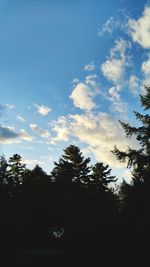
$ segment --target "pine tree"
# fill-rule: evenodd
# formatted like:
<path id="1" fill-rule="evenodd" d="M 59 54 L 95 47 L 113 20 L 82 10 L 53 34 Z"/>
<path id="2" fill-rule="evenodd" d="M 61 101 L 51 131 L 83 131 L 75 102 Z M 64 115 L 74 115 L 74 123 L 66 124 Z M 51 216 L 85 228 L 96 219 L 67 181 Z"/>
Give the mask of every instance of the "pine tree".
<path id="1" fill-rule="evenodd" d="M 26 165 L 22 163 L 22 157 L 20 155 L 16 154 L 13 155 L 13 156 L 9 158 L 9 171 L 10 175 L 9 179 L 9 183 L 15 186 L 15 185 L 19 185 L 22 184 L 25 172 L 25 167 Z"/>
<path id="2" fill-rule="evenodd" d="M 52 172 L 51 173 L 53 179 L 55 179 L 55 181 L 64 182 L 77 182 L 77 183 L 81 182 L 86 182 L 87 178 L 88 180 L 88 175 L 90 171 L 90 167 L 89 169 L 88 164 L 90 161 L 90 159 L 88 158 L 84 159 L 82 153 L 78 147 L 73 145 L 70 145 L 70 146 L 65 149 L 64 148 L 64 153 L 61 158 L 60 158 L 58 163 L 54 162 L 55 166 Z"/>
<path id="3" fill-rule="evenodd" d="M 142 114 L 138 112 L 134 111 L 136 118 L 140 121 L 141 125 L 142 126 L 136 127 L 130 126 L 128 123 L 120 122 L 128 138 L 135 136 L 136 139 L 141 147 L 140 149 L 133 149 L 129 147 L 125 152 L 120 150 L 115 146 L 113 152 L 116 156 L 121 162 L 126 162 L 127 160 L 127 167 L 129 168 L 133 167 L 133 179 L 137 184 L 137 180 L 138 180 L 150 183 L 150 130 L 150 116 L 149 112 L 150 108 L 150 87 L 146 86 L 145 87 L 145 94 L 144 94 L 140 96 L 141 104 L 141 105 L 144 109 L 144 111 L 148 111 L 148 113 L 146 114 Z"/>
<path id="4" fill-rule="evenodd" d="M 8 169 L 8 165 L 7 160 L 6 160 L 4 155 L 3 154 L 0 158 L 0 185 L 1 187 L 7 184 L 8 182 L 9 173 Z"/>
<path id="5" fill-rule="evenodd" d="M 121 190 L 122 197 L 123 201 L 123 221 L 127 222 L 126 227 L 126 236 L 130 245 L 131 241 L 131 237 L 132 235 L 132 246 L 135 247 L 139 244 L 143 250 L 150 237 L 150 232 L 149 228 L 150 220 L 150 164 L 150 106 L 150 87 L 146 86 L 144 94 L 140 96 L 141 104 L 146 114 L 142 114 L 138 112 L 134 112 L 136 117 L 139 121 L 141 125 L 138 127 L 133 127 L 126 123 L 120 122 L 128 138 L 134 136 L 139 143 L 141 149 L 133 149 L 129 147 L 125 152 L 119 150 L 116 146 L 113 152 L 119 160 L 123 162 L 127 162 L 127 167 L 132 169 L 132 180 L 130 185 L 123 183 Z"/>
<path id="6" fill-rule="evenodd" d="M 98 190 L 103 188 L 105 190 L 109 189 L 108 188 L 108 186 L 111 182 L 115 182 L 117 181 L 116 177 L 111 175 L 111 170 L 108 165 L 103 166 L 105 165 L 101 162 L 99 162 L 95 164 L 92 168 L 92 174 L 91 176 L 92 182 L 96 187 L 97 191 Z"/>

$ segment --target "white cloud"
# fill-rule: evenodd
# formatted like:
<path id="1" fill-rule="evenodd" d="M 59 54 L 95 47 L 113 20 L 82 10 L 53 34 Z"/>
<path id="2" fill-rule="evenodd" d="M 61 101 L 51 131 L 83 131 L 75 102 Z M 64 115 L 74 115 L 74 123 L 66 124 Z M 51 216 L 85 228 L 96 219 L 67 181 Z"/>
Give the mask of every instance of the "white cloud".
<path id="1" fill-rule="evenodd" d="M 118 20 L 117 22 L 114 18 L 115 17 L 110 16 L 112 17 L 109 17 L 107 21 L 102 25 L 101 29 L 98 30 L 98 35 L 101 36 L 102 36 L 106 33 L 107 33 L 111 34 L 115 29 L 119 28 L 120 24 Z"/>
<path id="2" fill-rule="evenodd" d="M 110 56 L 111 58 L 116 57 L 121 58 L 127 60 L 127 59 L 129 60 L 126 54 L 127 49 L 130 49 L 132 47 L 131 42 L 127 41 L 122 38 L 117 39 L 115 41 L 115 45 L 110 51 Z M 127 63 L 128 65 L 128 62 Z"/>
<path id="3" fill-rule="evenodd" d="M 40 115 L 44 116 L 48 115 L 51 110 L 51 108 L 44 105 L 39 105 L 35 104 L 36 108 L 37 106 L 37 111 Z"/>
<path id="4" fill-rule="evenodd" d="M 76 85 L 80 82 L 78 78 L 74 78 L 72 81 L 72 84 L 75 85 Z"/>
<path id="5" fill-rule="evenodd" d="M 109 100 L 113 101 L 112 102 L 112 106 L 110 108 L 111 111 L 115 112 L 124 113 L 124 115 L 127 111 L 127 108 L 128 106 L 126 102 L 122 100 L 120 94 L 119 95 L 120 88 L 117 88 L 117 86 L 115 86 L 111 87 L 108 91 L 109 95 Z"/>
<path id="6" fill-rule="evenodd" d="M 36 124 L 30 124 L 30 129 L 31 127 L 32 131 L 39 135 L 40 137 L 45 138 L 49 138 L 50 136 L 50 134 L 48 130 L 43 129 Z"/>
<path id="7" fill-rule="evenodd" d="M 130 60 L 128 56 L 126 54 L 126 50 L 131 47 L 131 43 L 127 42 L 121 38 L 115 41 L 115 45 L 110 51 L 110 55 L 106 61 L 101 65 L 101 70 L 103 74 L 108 80 L 113 82 L 115 85 L 119 86 L 123 81 L 125 70 L 128 65 L 129 67 L 130 61 Z"/>
<path id="8" fill-rule="evenodd" d="M 36 158 L 23 158 L 22 160 L 26 165 L 27 163 L 28 168 L 30 168 L 31 169 L 35 167 L 36 164 L 37 166 L 37 164 L 41 166 L 42 164 L 42 168 L 47 171 L 48 174 L 50 171 L 49 167 L 52 165 L 53 167 L 53 161 L 52 157 L 48 154 L 49 155 L 39 156 L 41 157 L 34 159 Z"/>
<path id="9" fill-rule="evenodd" d="M 134 146 L 134 142 L 132 140 L 128 140 L 125 136 L 124 132 L 121 127 L 120 124 L 106 113 L 97 112 L 97 113 L 89 112 L 82 115 L 77 114 L 73 115 L 69 115 L 66 117 L 60 118 L 54 122 L 53 130 L 55 131 L 56 135 L 51 141 L 55 140 L 55 142 L 60 141 L 68 141 L 72 137 L 87 145 L 89 150 L 93 153 L 97 161 L 102 161 L 109 164 L 113 167 L 120 167 L 120 162 L 117 161 L 115 156 L 111 152 L 115 144 L 121 149 L 126 150 L 127 146 Z M 64 135 L 60 135 L 60 133 L 66 133 L 66 140 L 65 140 Z M 62 124 L 62 119 L 63 121 L 63 127 Z"/>
<path id="10" fill-rule="evenodd" d="M 130 90 L 134 96 L 137 96 L 139 94 L 140 88 L 141 87 L 139 78 L 135 75 L 131 75 L 129 79 L 129 86 Z"/>
<path id="11" fill-rule="evenodd" d="M 146 79 L 150 79 L 150 55 L 149 55 L 147 60 L 143 62 L 141 67 L 142 71 L 143 72 Z"/>
<path id="12" fill-rule="evenodd" d="M 110 50 L 110 54 L 106 61 L 101 65 L 101 70 L 103 74 L 107 79 L 113 83 L 113 85 L 108 91 L 108 98 L 112 103 L 112 105 L 111 110 L 112 110 L 123 113 L 127 111 L 127 103 L 121 99 L 121 94 L 120 96 L 121 90 L 125 87 L 126 83 L 125 80 L 126 68 L 131 64 L 130 62 L 130 58 L 127 53 L 127 49 L 131 49 L 131 43 L 126 41 L 121 38 L 115 41 L 115 46 Z"/>
<path id="13" fill-rule="evenodd" d="M 113 99 L 119 99 L 119 95 L 120 87 L 114 86 L 112 86 L 108 91 L 108 92 L 111 96 Z"/>
<path id="14" fill-rule="evenodd" d="M 114 104 L 113 109 L 114 107 L 114 112 L 116 112 L 123 113 L 125 116 L 126 111 L 127 113 L 128 108 L 128 104 L 120 98 L 119 100 L 114 102 Z"/>
<path id="15" fill-rule="evenodd" d="M 39 164 L 43 164 L 43 161 L 41 161 L 37 159 L 26 159 L 24 158 L 22 159 L 23 163 L 24 163 L 28 165 L 34 165 Z"/>
<path id="16" fill-rule="evenodd" d="M 80 83 L 76 85 L 76 86 L 73 90 L 70 96 L 71 99 L 73 100 L 74 106 L 84 110 L 90 111 L 91 110 L 95 107 L 95 103 L 93 101 L 94 92 L 87 84 L 83 83 Z"/>
<path id="17" fill-rule="evenodd" d="M 87 71 L 91 71 L 95 70 L 95 66 L 94 61 L 91 61 L 90 63 L 84 66 L 84 70 Z"/>
<path id="18" fill-rule="evenodd" d="M 18 114 L 17 116 L 17 120 L 21 122 L 22 123 L 26 122 L 25 121 L 25 120 L 22 116 Z"/>
<path id="19" fill-rule="evenodd" d="M 96 83 L 96 79 L 99 77 L 95 74 L 89 74 L 91 75 L 87 75 L 85 78 L 85 82 L 87 85 L 91 85 L 93 88 L 96 94 L 96 90 L 95 90 L 97 86 Z"/>
<path id="20" fill-rule="evenodd" d="M 127 182 L 131 182 L 132 175 L 132 171 L 128 169 L 124 171 L 124 175 L 123 175 L 125 179 Z"/>
<path id="21" fill-rule="evenodd" d="M 49 143 L 54 144 L 60 141 L 68 141 L 69 139 L 70 132 L 71 130 L 68 124 L 68 120 L 67 117 L 63 116 L 59 117 L 57 121 L 54 121 L 52 125 L 51 125 L 54 132 L 57 133 L 56 136 L 51 138 L 49 142 Z"/>
<path id="22" fill-rule="evenodd" d="M 148 6 L 146 6 L 142 15 L 139 19 L 135 20 L 136 19 L 131 19 L 131 17 L 128 21 L 128 24 L 129 32 L 133 40 L 133 41 L 138 43 L 144 48 L 150 48 L 150 7 Z"/>
<path id="23" fill-rule="evenodd" d="M 104 62 L 101 67 L 102 72 L 105 77 L 109 80 L 115 83 L 115 84 L 121 80 L 123 76 L 124 72 L 124 66 L 125 62 L 124 59 L 118 59 L 112 58 L 114 59 L 109 59 Z"/>
<path id="24" fill-rule="evenodd" d="M 19 133 L 19 137 L 23 140 L 31 142 L 33 139 L 33 137 L 28 134 L 26 130 L 22 129 L 21 129 Z"/>

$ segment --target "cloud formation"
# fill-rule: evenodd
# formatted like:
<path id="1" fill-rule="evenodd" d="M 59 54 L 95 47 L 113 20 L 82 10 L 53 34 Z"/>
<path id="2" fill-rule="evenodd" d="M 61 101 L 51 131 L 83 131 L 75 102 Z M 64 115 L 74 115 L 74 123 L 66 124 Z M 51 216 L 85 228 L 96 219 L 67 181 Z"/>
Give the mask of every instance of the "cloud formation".
<path id="1" fill-rule="evenodd" d="M 146 6 L 142 15 L 139 19 L 135 20 L 130 18 L 128 21 L 129 34 L 130 34 L 134 42 L 136 42 L 142 46 L 140 47 L 146 48 L 150 48 L 150 7 L 148 6 Z"/>
<path id="2" fill-rule="evenodd" d="M 30 124 L 30 127 L 34 133 L 38 134 L 40 137 L 45 138 L 49 138 L 50 136 L 50 134 L 48 130 L 43 129 L 36 124 Z"/>
<path id="3" fill-rule="evenodd" d="M 95 103 L 93 102 L 94 90 L 88 85 L 84 83 L 78 83 L 73 90 L 70 96 L 71 99 L 73 100 L 74 106 L 80 108 L 80 109 L 89 111 L 93 109 L 95 107 Z"/>
<path id="4" fill-rule="evenodd" d="M 93 153 L 97 161 L 102 161 L 106 163 L 110 164 L 111 167 L 120 167 L 120 163 L 117 161 L 115 156 L 111 152 L 115 144 L 121 149 L 125 150 L 129 146 L 134 146 L 135 141 L 129 140 L 126 137 L 119 123 L 108 114 L 100 112 L 95 113 L 89 112 L 82 115 L 76 114 L 58 118 L 58 120 L 54 122 L 53 129 L 55 135 L 52 139 L 53 142 L 64 141 L 68 141 L 71 137 L 76 139 L 81 142 L 87 145 L 88 149 Z"/>
<path id="5" fill-rule="evenodd" d="M 48 141 L 52 144 L 56 144 L 57 142 L 64 141 L 64 142 L 69 140 L 69 138 L 71 131 L 71 123 L 69 126 L 68 121 L 69 123 L 67 116 L 65 117 L 66 116 L 61 116 L 56 120 L 58 121 L 53 121 L 53 123 L 51 124 L 53 132 L 57 133 L 56 134 L 55 136 L 51 137 L 52 138 Z"/>
<path id="6" fill-rule="evenodd" d="M 26 141 L 31 142 L 33 139 L 33 137 L 28 134 L 26 130 L 22 129 L 21 129 L 19 133 L 19 138 Z"/>
<path id="7" fill-rule="evenodd" d="M 114 111 L 121 112 L 126 112 L 127 106 L 127 104 L 123 101 L 122 100 L 120 94 L 121 90 L 124 88 L 125 84 L 124 78 L 126 73 L 126 68 L 131 65 L 130 64 L 130 58 L 127 53 L 127 49 L 131 48 L 131 43 L 124 40 L 125 39 L 120 38 L 120 39 L 115 40 L 115 44 L 113 48 L 111 48 L 109 57 L 107 58 L 105 62 L 103 62 L 101 66 L 101 70 L 103 74 L 113 85 L 110 89 L 109 87 L 108 94 L 109 94 L 108 99 L 112 101 Z"/>
<path id="8" fill-rule="evenodd" d="M 139 78 L 135 75 L 131 75 L 129 79 L 129 86 L 130 90 L 133 95 L 133 96 L 137 96 L 139 93 L 141 85 L 140 82 Z"/>
<path id="9" fill-rule="evenodd" d="M 90 71 L 88 72 L 95 70 L 95 66 L 94 61 L 91 61 L 90 63 L 84 66 L 84 70 L 86 71 Z"/>
<path id="10" fill-rule="evenodd" d="M 51 108 L 44 105 L 39 105 L 35 104 L 36 108 L 37 108 L 37 112 L 42 116 L 44 116 L 48 115 L 51 110 L 52 112 Z"/>
<path id="11" fill-rule="evenodd" d="M 0 126 L 0 143 L 5 144 L 9 144 L 18 143 L 22 141 L 20 140 L 30 141 L 28 142 L 32 141 L 32 137 L 25 131 L 27 130 L 21 129 L 20 132 L 16 132 L 14 128 L 15 127 L 4 126 Z"/>
<path id="12" fill-rule="evenodd" d="M 150 80 L 150 55 L 149 55 L 147 60 L 142 63 L 141 68 L 142 71 L 146 80 Z"/>
<path id="13" fill-rule="evenodd" d="M 25 121 L 25 120 L 22 116 L 18 114 L 17 116 L 17 120 L 21 122 L 22 123 L 26 122 Z"/>
<path id="14" fill-rule="evenodd" d="M 98 30 L 98 34 L 99 36 L 103 36 L 105 33 L 109 33 L 110 34 L 116 29 L 120 27 L 120 25 L 119 21 L 117 21 L 113 18 L 115 17 L 110 16 L 106 22 L 102 25 L 102 28 Z"/>
<path id="15" fill-rule="evenodd" d="M 125 69 L 129 64 L 129 59 L 127 55 L 126 54 L 126 49 L 130 47 L 130 43 L 121 38 L 116 40 L 115 41 L 115 45 L 110 51 L 110 55 L 106 61 L 101 65 L 101 70 L 103 74 L 108 80 L 113 82 L 114 84 L 119 86 L 123 80 Z"/>
<path id="16" fill-rule="evenodd" d="M 9 127 L 4 126 L 0 126 L 0 143 L 9 143 L 10 141 L 19 137 L 19 135 Z"/>
<path id="17" fill-rule="evenodd" d="M 0 116 L 1 114 L 4 110 L 11 110 L 15 108 L 15 106 L 11 104 L 0 104 Z"/>

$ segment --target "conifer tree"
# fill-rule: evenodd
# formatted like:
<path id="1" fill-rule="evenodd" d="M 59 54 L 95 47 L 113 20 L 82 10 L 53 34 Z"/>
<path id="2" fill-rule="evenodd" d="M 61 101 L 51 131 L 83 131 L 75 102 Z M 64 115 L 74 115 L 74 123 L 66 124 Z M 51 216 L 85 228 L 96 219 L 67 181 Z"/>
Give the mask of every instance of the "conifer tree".
<path id="1" fill-rule="evenodd" d="M 133 167 L 132 177 L 134 182 L 137 183 L 138 181 L 150 183 L 150 129 L 150 87 L 146 86 L 145 87 L 145 93 L 141 95 L 140 94 L 141 106 L 143 107 L 144 111 L 148 111 L 147 112 L 146 114 L 142 114 L 136 111 L 134 111 L 136 118 L 140 121 L 141 125 L 142 126 L 136 127 L 130 126 L 129 123 L 120 122 L 128 138 L 135 136 L 136 140 L 139 142 L 140 148 L 141 149 L 133 149 L 129 147 L 125 152 L 120 150 L 115 146 L 113 152 L 116 156 L 118 160 L 122 162 L 126 162 L 127 160 L 127 167 L 129 168 Z"/>
<path id="2" fill-rule="evenodd" d="M 121 194 L 123 201 L 123 215 L 125 215 L 125 220 L 127 223 L 126 227 L 127 229 L 128 235 L 126 235 L 130 243 L 131 239 L 131 233 L 133 237 L 133 246 L 136 246 L 138 243 L 142 245 L 143 249 L 146 244 L 146 239 L 149 240 L 150 236 L 149 223 L 150 225 L 150 169 L 150 108 L 150 87 L 145 86 L 145 93 L 140 96 L 141 104 L 146 114 L 142 114 L 138 112 L 134 112 L 136 117 L 139 121 L 141 125 L 137 127 L 131 126 L 127 123 L 120 122 L 128 138 L 134 136 L 139 143 L 141 149 L 133 149 L 129 147 L 125 152 L 119 150 L 116 146 L 113 152 L 116 156 L 121 162 L 127 162 L 127 167 L 132 169 L 132 180 L 130 185 L 124 182 L 121 187 Z"/>
<path id="3" fill-rule="evenodd" d="M 84 159 L 82 153 L 78 147 L 73 145 L 70 145 L 70 146 L 65 149 L 64 148 L 64 153 L 61 158 L 60 158 L 58 163 L 54 162 L 55 166 L 52 172 L 51 171 L 52 179 L 53 177 L 56 181 L 65 182 L 86 182 L 88 175 L 90 171 L 90 167 L 89 169 L 88 164 L 90 161 L 90 159 L 88 158 Z"/>
<path id="4" fill-rule="evenodd" d="M 92 168 L 92 174 L 91 176 L 92 182 L 96 187 L 98 191 L 101 187 L 102 188 L 105 190 L 107 189 L 109 184 L 112 182 L 113 182 L 117 181 L 116 177 L 111 175 L 111 170 L 108 165 L 103 166 L 105 165 L 101 162 L 99 162 L 95 164 Z"/>
<path id="5" fill-rule="evenodd" d="M 8 165 L 7 161 L 4 156 L 3 154 L 0 158 L 0 185 L 1 187 L 7 184 L 8 182 L 9 173 L 8 169 Z"/>
<path id="6" fill-rule="evenodd" d="M 15 185 L 19 185 L 22 184 L 25 172 L 25 167 L 26 165 L 22 163 L 22 157 L 20 155 L 16 154 L 13 155 L 13 156 L 9 158 L 9 171 L 10 175 L 9 180 L 10 183 L 15 186 Z"/>

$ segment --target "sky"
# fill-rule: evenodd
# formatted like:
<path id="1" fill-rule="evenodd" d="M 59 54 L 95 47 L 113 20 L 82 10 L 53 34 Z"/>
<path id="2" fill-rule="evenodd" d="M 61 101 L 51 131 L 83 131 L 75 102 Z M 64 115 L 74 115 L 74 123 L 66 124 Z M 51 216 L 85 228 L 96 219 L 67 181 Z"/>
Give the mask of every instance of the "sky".
<path id="1" fill-rule="evenodd" d="M 127 139 L 118 121 L 130 122 L 133 126 L 137 124 L 132 110 L 141 111 L 139 94 L 144 92 L 144 84 L 149 82 L 150 76 L 150 2 L 138 0 L 107 0 L 103 1 L 93 0 L 78 0 L 74 1 L 68 0 L 21 0 L 0 0 L 0 155 L 4 154 L 7 158 L 16 153 L 20 154 L 29 169 L 38 164 L 49 173 L 53 166 L 53 162 L 58 160 L 62 154 L 64 148 L 71 144 L 79 146 L 85 157 L 90 157 L 93 164 L 98 161 L 108 164 L 116 175 L 126 178 L 131 174 L 125 169 L 125 165 L 119 163 L 111 152 L 115 144 L 119 149 L 124 150 L 129 146 L 133 148 L 138 146 L 135 139 Z"/>

